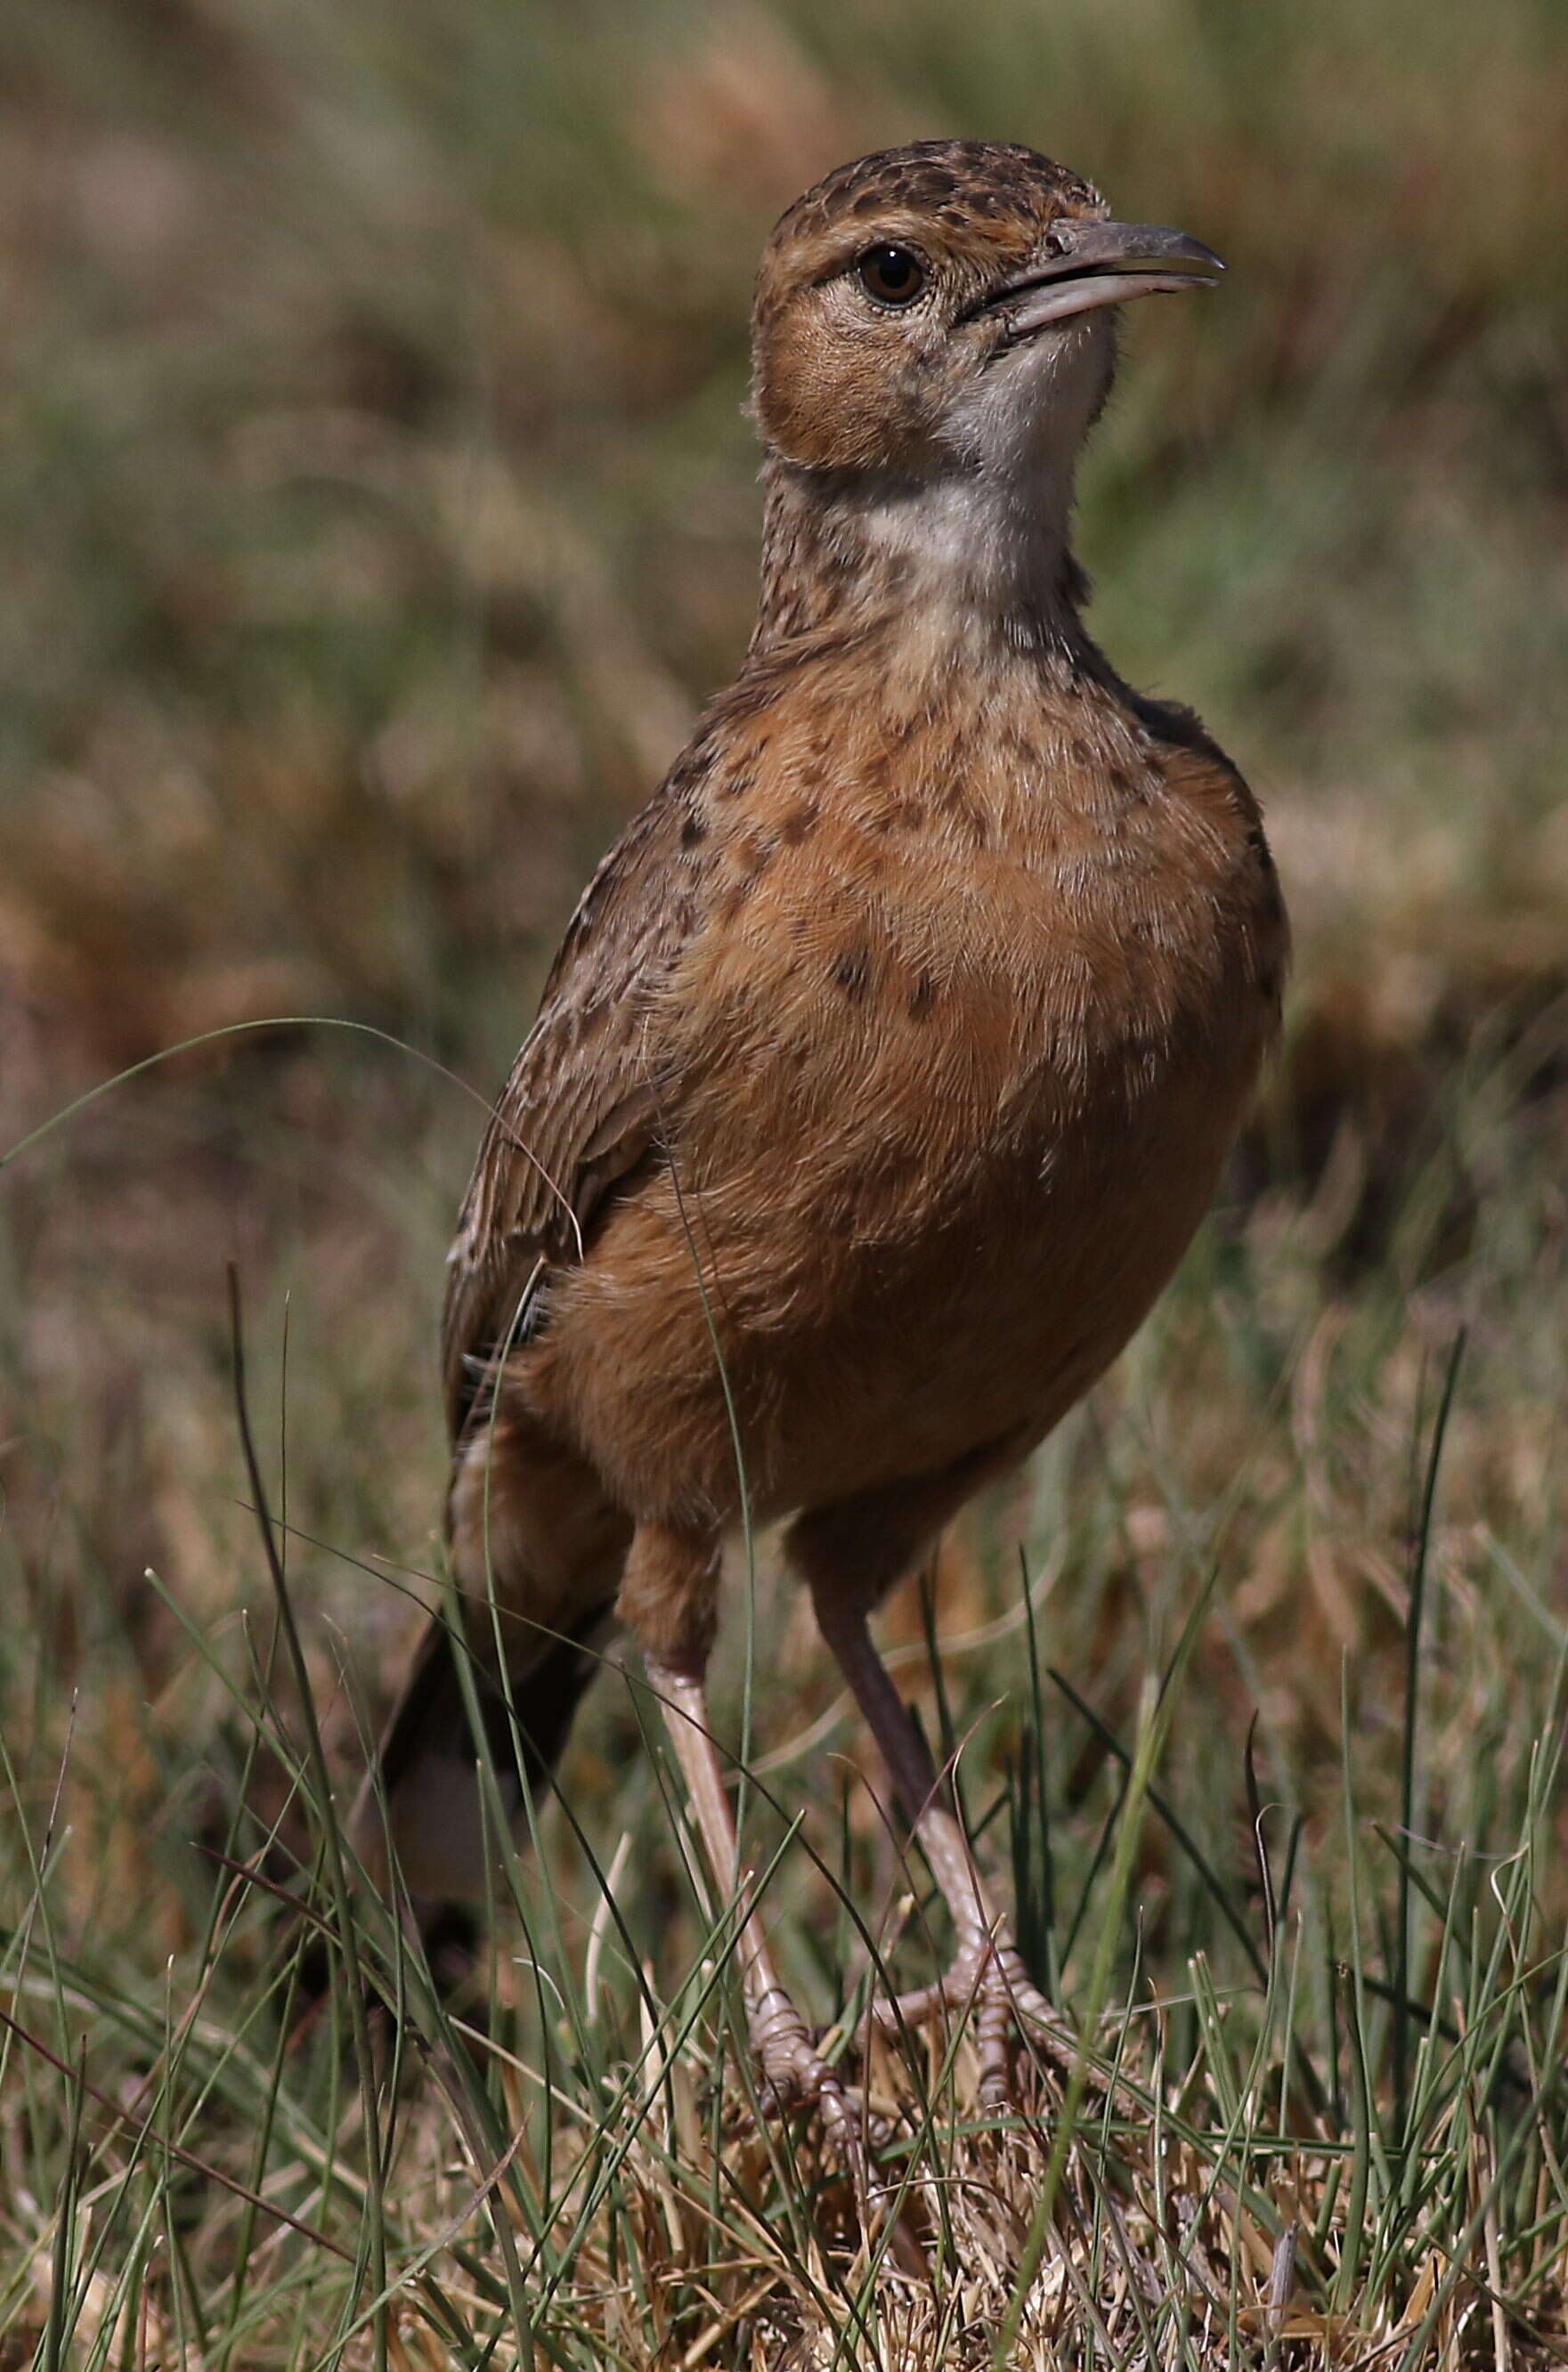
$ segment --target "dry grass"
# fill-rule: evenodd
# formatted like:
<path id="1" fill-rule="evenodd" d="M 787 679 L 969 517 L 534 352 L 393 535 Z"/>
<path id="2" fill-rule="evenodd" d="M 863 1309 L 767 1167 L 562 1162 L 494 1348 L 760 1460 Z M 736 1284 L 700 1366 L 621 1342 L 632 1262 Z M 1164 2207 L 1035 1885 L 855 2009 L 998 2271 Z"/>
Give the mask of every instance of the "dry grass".
<path id="1" fill-rule="evenodd" d="M 113 1072 L 207 1029 L 248 1026 L 79 1110 L 0 1170 L 0 2005 L 31 2040 L 0 2037 L 0 2366 L 659 2365 L 985 2364 L 1015 2317 L 1014 2361 L 1520 2367 L 1562 2355 L 1568 2134 L 1560 2076 L 1568 1831 L 1557 1767 L 1568 1605 L 1568 833 L 1564 830 L 1568 265 L 1539 227 L 1568 204 L 1568 52 L 1549 0 L 1473 10 L 993 6 L 807 0 L 621 13 L 186 0 L 78 8 L 18 0 L 6 17 L 0 230 L 9 321 L 0 512 L 12 564 L 0 666 L 0 1149 Z M 223 1273 L 237 1261 L 250 1316 L 251 1403 L 333 1784 L 347 1785 L 434 1562 L 442 1460 L 430 1344 L 447 1228 L 489 1094 L 579 877 L 736 659 L 750 596 L 756 517 L 743 396 L 745 288 L 767 220 L 817 170 L 877 140 L 954 128 L 1034 138 L 1231 259 L 1225 298 L 1132 325 L 1128 379 L 1086 482 L 1081 539 L 1105 641 L 1136 679 L 1195 700 L 1261 787 L 1303 943 L 1287 1053 L 1215 1219 L 1132 1354 L 1011 1494 L 944 1545 L 939 1690 L 914 1595 L 888 1616 L 903 1680 L 958 1765 L 982 1848 L 1016 1878 L 1033 1966 L 1138 2092 L 1063 2108 L 1052 2078 L 1005 2134 L 976 2122 L 965 2045 L 870 2070 L 904 2204 L 867 2244 L 809 2131 L 756 2125 L 731 2001 L 728 1941 L 677 1843 L 633 1682 L 608 1672 L 584 1725 L 460 2031 L 366 1903 L 354 1948 L 405 2013 L 399 2059 L 379 2017 L 356 2062 L 327 1796 L 272 1636 L 273 1603 L 237 1444 Z M 944 1940 L 863 1783 L 864 1746 L 764 1552 L 734 1584 L 718 1721 L 739 1761 L 785 1972 L 854 2055 L 874 1953 L 917 1982 Z M 305 2013 L 299 1952 L 273 1881 L 325 1923 L 325 1997 Z M 1145 1699 L 1212 1588 L 1155 1740 Z M 1465 1340 L 1427 1521 L 1438 1407 L 1459 1331 Z"/>

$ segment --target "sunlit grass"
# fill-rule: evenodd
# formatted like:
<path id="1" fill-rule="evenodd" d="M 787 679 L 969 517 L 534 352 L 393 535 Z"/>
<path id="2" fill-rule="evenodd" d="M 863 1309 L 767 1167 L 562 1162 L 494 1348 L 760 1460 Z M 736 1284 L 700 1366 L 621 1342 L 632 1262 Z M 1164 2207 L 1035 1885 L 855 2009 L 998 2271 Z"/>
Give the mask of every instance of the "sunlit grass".
<path id="1" fill-rule="evenodd" d="M 715 1720 L 735 1744 L 749 1651 L 757 1727 L 745 1812 L 780 1962 L 884 2120 L 877 2164 L 893 2196 L 868 2234 L 809 2122 L 759 2119 L 731 1971 L 733 1923 L 678 1843 L 679 1797 L 636 1674 L 613 1663 L 598 1683 L 534 1854 L 516 1855 L 473 1992 L 446 2006 L 376 1901 L 356 1891 L 352 1936 L 369 2013 L 364 2078 L 328 1839 L 390 1678 L 390 1657 L 346 1653 L 402 1601 L 373 1576 L 404 1496 L 373 1421 L 330 1422 L 356 1355 L 311 1320 L 311 1264 L 251 1302 L 248 1406 L 329 1762 L 325 1785 L 279 1637 L 219 1326 L 212 1336 L 203 1506 L 228 1544 L 224 1591 L 81 1592 L 70 1637 L 42 1623 L 6 1638 L 6 1847 L 0 2345 L 40 2364 L 429 2364 L 771 2363 L 988 2363 L 996 2345 L 1198 2366 L 1297 2345 L 1349 2362 L 1542 2361 L 1563 2339 L 1562 1823 L 1563 1261 L 1548 1251 L 1553 1150 L 1482 1073 L 1435 1130 L 1447 1162 L 1412 1151 L 1386 1259 L 1346 1267 L 1331 1205 L 1277 1191 L 1213 1224 L 1133 1354 L 1018 1486 L 946 1546 L 932 1603 L 946 1648 L 935 1684 L 919 1592 L 889 1610 L 900 1680 L 957 1769 L 981 1853 L 1014 1879 L 1032 1962 L 1072 2018 L 1107 1984 L 1072 2125 L 1056 2076 L 1026 2087 L 1027 2119 L 1005 2135 L 978 2117 L 962 2038 L 861 2058 L 867 1985 L 916 1982 L 941 1960 L 943 1916 L 859 1773 L 875 1767 L 763 1546 L 749 1625 L 745 1570 L 733 1573 Z M 1443 1196 L 1491 1145 L 1490 1179 L 1464 1254 L 1432 1271 Z M 392 1196 L 382 1208 L 383 1291 L 429 1254 L 430 1226 Z M 155 1610 L 168 1624 L 157 1703 L 141 1703 Z M 1158 1750 L 1131 1806 L 1126 1780 L 1158 1706 Z M 1033 2229 L 1054 2150 L 1061 2180 L 1050 2225 Z"/>
<path id="2" fill-rule="evenodd" d="M 296 1024 L 222 1041 L 114 1089 L 0 1170 L 0 2366 L 632 2366 L 985 2363 L 1010 2329 L 1017 2361 L 1531 2365 L 1564 2351 L 1562 1691 L 1568 1330 L 1564 480 L 1559 366 L 1568 282 L 1541 223 L 1566 194 L 1564 18 L 1554 6 L 1327 8 L 770 4 L 592 12 L 188 0 L 159 10 L 17 1 L 3 31 L 6 611 L 0 674 L 0 1149 L 118 1068 L 203 1031 L 286 1012 L 351 1017 L 451 1064 L 471 1094 L 381 1041 Z M 636 1672 L 600 1677 L 469 1996 L 446 2006 L 377 1902 L 354 1889 L 355 1984 L 330 1847 L 420 1599 L 437 1600 L 443 1455 L 431 1344 L 447 1236 L 479 1123 L 579 878 L 743 648 L 755 573 L 754 444 L 742 413 L 748 280 L 772 213 L 855 148 L 941 130 L 1029 137 L 1226 254 L 1224 295 L 1129 324 L 1128 366 L 1082 487 L 1096 628 L 1132 680 L 1196 703 L 1262 792 L 1302 944 L 1285 1052 L 1222 1210 L 1119 1371 L 882 1620 L 899 1679 L 957 1772 L 981 1854 L 1015 1884 L 1032 1965 L 1074 2019 L 1109 1987 L 1087 2048 L 1132 2089 L 1039 2087 L 1007 2136 L 977 2120 L 967 2046 L 858 2059 L 866 1988 L 940 1964 L 942 1916 L 875 1799 L 869 1748 L 768 1552 L 731 1574 L 714 1720 L 738 1755 L 751 1674 L 746 1816 L 782 1969 L 888 2121 L 877 2163 L 906 2196 L 865 2235 L 809 2125 L 756 2120 L 725 1912 L 707 1899 Z M 245 1292 L 250 1414 L 329 1773 L 313 1758 L 238 1447 L 225 1296 L 231 1261 Z M 1125 1793 L 1158 1684 L 1202 1605 L 1138 1806 Z"/>

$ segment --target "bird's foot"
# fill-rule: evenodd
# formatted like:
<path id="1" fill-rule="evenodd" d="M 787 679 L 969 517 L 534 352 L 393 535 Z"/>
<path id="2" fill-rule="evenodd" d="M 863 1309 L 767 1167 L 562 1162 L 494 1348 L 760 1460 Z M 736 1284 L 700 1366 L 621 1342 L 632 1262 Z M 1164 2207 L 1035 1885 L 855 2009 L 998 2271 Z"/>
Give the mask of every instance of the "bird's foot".
<path id="1" fill-rule="evenodd" d="M 754 1999 L 748 2009 L 750 2041 L 762 2074 L 764 2111 L 807 2102 L 817 2107 L 829 2140 L 845 2163 L 858 2195 L 864 2195 L 865 2181 L 865 2150 L 860 2113 L 822 2056 L 788 1994 L 774 1983 Z"/>
<path id="2" fill-rule="evenodd" d="M 987 2110 L 1005 2109 L 1016 2099 L 1015 2041 L 1065 2070 L 1077 2057 L 1077 2041 L 1056 2011 L 1028 1978 L 1020 1954 L 1005 1928 L 993 1934 L 981 1930 L 964 1937 L 949 1969 L 940 1981 L 902 1995 L 873 2002 L 871 2014 L 882 2032 L 891 2037 L 940 2017 L 970 2018 L 980 2064 L 980 2099 Z"/>
<path id="3" fill-rule="evenodd" d="M 928 2283 L 933 2276 L 924 2250 L 901 2205 L 901 2182 L 889 2189 L 873 2181 L 867 2142 L 867 2120 L 823 2057 L 787 1994 L 775 1983 L 750 2004 L 749 2021 L 751 2042 L 764 2079 L 761 2106 L 765 2113 L 805 2101 L 814 2105 L 821 2118 L 830 2146 L 835 2152 L 848 2178 L 861 2230 L 868 2241 L 885 2230 L 893 2259 L 904 2272 Z M 880 2120 L 869 2121 L 875 2139 Z"/>

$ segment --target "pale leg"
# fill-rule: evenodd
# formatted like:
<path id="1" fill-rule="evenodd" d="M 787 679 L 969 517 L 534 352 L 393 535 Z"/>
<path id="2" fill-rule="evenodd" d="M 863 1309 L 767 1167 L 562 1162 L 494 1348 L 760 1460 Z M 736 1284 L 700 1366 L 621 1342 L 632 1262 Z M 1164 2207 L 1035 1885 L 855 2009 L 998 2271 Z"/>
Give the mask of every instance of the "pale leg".
<path id="1" fill-rule="evenodd" d="M 1010 2094 L 1009 2038 L 1026 2028 L 1058 2062 L 1073 2052 L 1072 2039 L 1049 2004 L 1028 1980 L 1005 1915 L 992 1899 L 918 1731 L 871 1641 L 862 1608 L 813 1587 L 817 1620 L 877 1740 L 905 1817 L 923 1851 L 953 1919 L 958 1947 L 952 1965 L 941 1982 L 873 2007 L 879 2024 L 891 2030 L 947 2008 L 974 2010 L 982 2099 L 988 2105 L 1002 2106 Z"/>
<path id="2" fill-rule="evenodd" d="M 1073 2055 L 1073 2041 L 1063 2022 L 1028 1979 L 1009 1925 L 981 1878 L 955 1812 L 925 1747 L 870 1639 L 866 1617 L 894 1582 L 911 1571 L 947 1522 L 979 1486 L 1013 1466 L 1030 1442 L 1022 1436 L 990 1444 L 941 1472 L 813 1509 L 796 1520 L 785 1545 L 809 1588 L 818 1622 L 877 1742 L 901 1808 L 926 1856 L 954 1923 L 958 1948 L 951 1970 L 940 1983 L 876 2007 L 877 2020 L 888 2030 L 946 2009 L 973 2010 L 981 2072 L 981 2097 L 989 2105 L 1005 2101 L 1010 2089 L 1009 2040 L 1018 2032 L 1061 2065 Z"/>
<path id="3" fill-rule="evenodd" d="M 716 1553 L 711 1543 L 686 1539 L 663 1528 L 639 1527 L 621 1588 L 621 1610 L 643 1644 L 649 1684 L 659 1699 L 709 1869 L 721 1897 L 741 1908 L 737 1940 L 751 2043 L 770 2088 L 778 2099 L 814 2099 L 861 2188 L 863 2157 L 858 2122 L 837 2078 L 814 2046 L 809 2031 L 779 1979 L 751 1899 L 756 1873 L 743 1866 L 721 1758 L 709 1727 L 703 1678 L 712 1633 L 712 1585 L 716 1576 Z"/>
<path id="4" fill-rule="evenodd" d="M 752 2047 L 770 2087 L 781 2100 L 796 2098 L 816 2099 L 830 2132 L 849 2150 L 858 2150 L 857 2122 L 835 2076 L 817 2052 L 808 2030 L 776 1973 L 760 1921 L 749 1901 L 755 1872 L 743 1868 L 721 1758 L 709 1732 L 703 1682 L 649 1661 L 648 1681 L 659 1698 L 714 1884 L 735 1902 L 746 1902 L 737 1941 Z"/>

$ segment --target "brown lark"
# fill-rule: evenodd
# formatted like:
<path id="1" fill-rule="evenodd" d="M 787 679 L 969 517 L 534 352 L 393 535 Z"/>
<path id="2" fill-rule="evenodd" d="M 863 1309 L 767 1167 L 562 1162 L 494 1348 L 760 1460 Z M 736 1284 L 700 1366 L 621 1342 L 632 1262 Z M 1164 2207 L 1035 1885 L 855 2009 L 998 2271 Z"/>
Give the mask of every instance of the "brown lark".
<path id="1" fill-rule="evenodd" d="M 525 1751 L 520 1785 L 549 1774 L 611 1617 L 641 1648 L 720 1888 L 749 1889 L 703 1695 L 725 1539 L 740 1518 L 791 1517 L 784 1541 L 951 1911 L 959 1948 L 947 1983 L 877 2010 L 889 2020 L 973 2004 L 987 2098 L 1005 2096 L 1015 2031 L 1048 2020 L 929 1758 L 869 1638 L 867 1616 L 980 1485 L 1028 1456 L 1117 1355 L 1165 1285 L 1209 1202 L 1278 1019 L 1287 924 L 1254 799 L 1191 712 L 1132 692 L 1089 637 L 1068 537 L 1074 465 L 1111 381 L 1119 305 L 1213 282 L 1219 260 L 1178 231 L 1114 222 L 1091 184 L 1025 147 L 955 141 L 873 155 L 830 174 L 784 215 L 764 251 L 754 308 L 754 413 L 765 449 L 760 615 L 742 669 L 587 886 L 480 1153 L 451 1259 L 444 1349 L 452 1459 L 449 1552 L 501 1768 L 514 1766 L 509 1696 Z M 388 1837 L 416 1904 L 482 1896 L 486 1877 L 474 1751 L 444 1628 L 423 1644 L 357 1813 L 360 1849 L 383 1875 Z M 808 2092 L 853 2148 L 853 2112 L 777 1978 L 755 1915 L 738 1942 L 755 2049 L 774 2093 Z"/>

